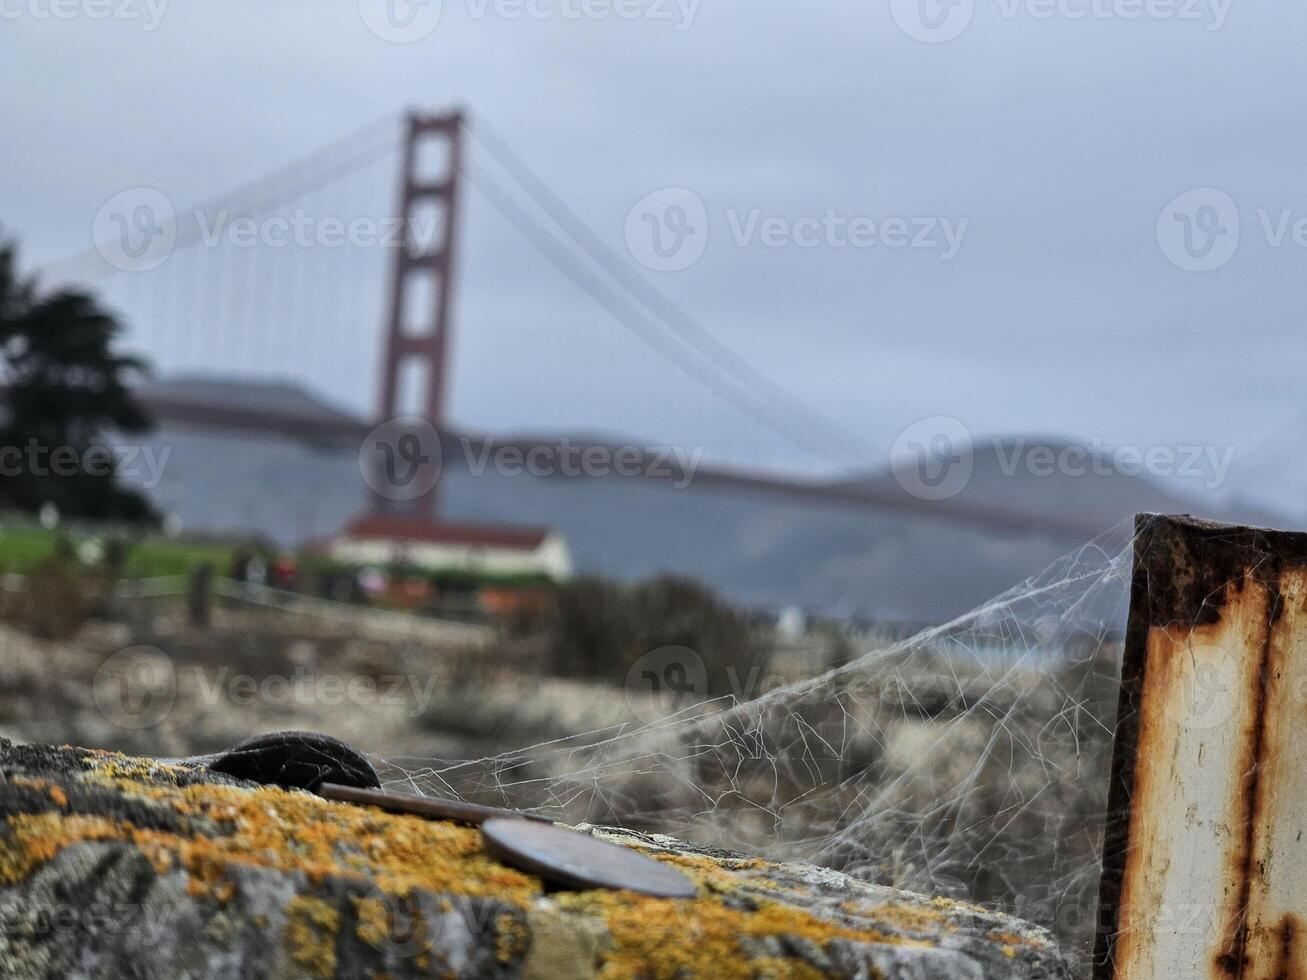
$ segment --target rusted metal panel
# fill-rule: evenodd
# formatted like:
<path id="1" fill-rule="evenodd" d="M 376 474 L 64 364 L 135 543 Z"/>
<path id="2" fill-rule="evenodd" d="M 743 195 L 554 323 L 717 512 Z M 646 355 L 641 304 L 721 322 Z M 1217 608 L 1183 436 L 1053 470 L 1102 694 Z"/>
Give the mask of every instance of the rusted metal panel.
<path id="1" fill-rule="evenodd" d="M 1100 980 L 1220 978 L 1224 980 L 1307 980 L 1307 718 L 1307 535 L 1220 526 L 1187 518 L 1144 516 L 1137 520 L 1134 570 L 1104 862 L 1100 917 L 1105 926 L 1096 953 L 1096 977 Z"/>

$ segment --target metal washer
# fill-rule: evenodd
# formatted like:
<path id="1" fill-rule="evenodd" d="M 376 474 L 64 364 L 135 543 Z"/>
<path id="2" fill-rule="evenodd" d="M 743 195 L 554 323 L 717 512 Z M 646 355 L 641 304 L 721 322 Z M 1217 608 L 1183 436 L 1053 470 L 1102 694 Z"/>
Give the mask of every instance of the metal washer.
<path id="1" fill-rule="evenodd" d="M 695 885 L 679 871 L 628 848 L 556 826 L 509 818 L 494 818 L 485 822 L 481 828 L 487 851 L 503 863 L 534 874 L 549 882 L 570 888 L 628 890 L 659 898 L 693 898 L 697 893 Z"/>

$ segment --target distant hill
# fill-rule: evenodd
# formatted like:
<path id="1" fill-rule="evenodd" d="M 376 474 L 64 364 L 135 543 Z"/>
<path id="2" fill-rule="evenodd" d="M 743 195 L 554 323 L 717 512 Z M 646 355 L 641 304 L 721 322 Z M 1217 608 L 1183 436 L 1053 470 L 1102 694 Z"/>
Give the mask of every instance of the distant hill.
<path id="1" fill-rule="evenodd" d="M 1251 506 L 1275 510 L 1292 516 L 1299 525 L 1307 521 L 1307 414 L 1298 417 L 1280 430 L 1272 432 L 1261 445 L 1240 454 L 1234 463 L 1226 492 L 1230 507 Z"/>
<path id="2" fill-rule="evenodd" d="M 280 411 L 308 417 L 355 420 L 354 416 L 341 406 L 334 405 L 300 383 L 287 380 L 257 381 L 235 381 L 204 375 L 182 375 L 146 382 L 139 390 L 146 400 L 164 399 L 202 404 L 239 404 L 247 409 Z"/>
<path id="3" fill-rule="evenodd" d="M 1029 445 L 1069 446 L 1068 441 L 1004 439 L 983 444 L 974 454 L 974 471 L 957 501 L 1044 516 L 1071 516 L 1084 531 L 1030 532 L 963 527 L 945 520 L 950 501 L 922 514 L 697 485 L 685 488 L 622 477 L 567 479 L 469 473 L 457 453 L 447 458 L 443 490 L 446 515 L 452 519 L 552 525 L 567 535 L 579 571 L 630 579 L 669 570 L 701 578 L 740 602 L 771 607 L 794 604 L 835 613 L 923 622 L 952 618 L 1045 568 L 1050 562 L 1140 511 L 1190 512 L 1217 519 L 1284 525 L 1274 513 L 1246 506 L 1226 508 L 1173 495 L 1149 479 L 1122 474 L 1034 476 L 1023 466 L 1004 472 L 1014 450 Z M 153 453 L 169 452 L 163 483 L 149 491 L 163 509 L 176 513 L 191 529 L 256 530 L 288 543 L 333 533 L 364 508 L 365 494 L 354 447 L 314 447 L 276 436 L 252 437 L 174 426 L 158 430 L 149 442 Z M 213 396 L 252 404 L 255 398 L 285 398 L 306 411 L 336 411 L 294 386 L 175 383 L 174 394 Z M 837 487 L 892 497 L 905 494 L 889 468 L 838 481 Z"/>
<path id="4" fill-rule="evenodd" d="M 1260 525 L 1282 523 L 1284 519 L 1275 507 L 1225 500 L 1213 494 L 1200 498 L 1173 492 L 1153 478 L 1116 471 L 1109 454 L 1099 449 L 1099 466 L 1090 465 L 1087 446 L 1061 437 L 1031 435 L 977 439 L 970 454 L 973 468 L 964 488 L 947 502 L 1007 508 L 1037 517 L 1057 518 L 1072 515 L 1093 526 L 1106 529 L 1126 517 L 1139 512 L 1194 513 L 1213 519 Z M 895 494 L 907 494 L 894 474 L 909 464 L 901 462 L 894 467 L 839 481 L 837 485 Z M 1066 459 L 1072 473 L 1062 472 L 1059 464 L 1048 465 L 1048 459 Z M 1185 462 L 1177 455 L 1176 467 Z"/>

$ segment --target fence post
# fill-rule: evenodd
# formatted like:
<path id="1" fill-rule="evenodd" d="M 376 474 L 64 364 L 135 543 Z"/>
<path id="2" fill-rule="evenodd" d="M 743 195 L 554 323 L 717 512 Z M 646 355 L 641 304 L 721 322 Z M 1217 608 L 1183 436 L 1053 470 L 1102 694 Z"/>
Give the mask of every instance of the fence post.
<path id="1" fill-rule="evenodd" d="M 1307 977 L 1307 534 L 1222 526 L 1192 519 L 1144 515 L 1137 518 L 1133 576 L 1107 826 L 1095 967 L 1095 980 L 1296 980 Z"/>
<path id="2" fill-rule="evenodd" d="M 190 624 L 194 627 L 207 627 L 211 620 L 213 572 L 212 565 L 204 563 L 194 568 L 190 574 L 188 585 L 188 611 Z"/>

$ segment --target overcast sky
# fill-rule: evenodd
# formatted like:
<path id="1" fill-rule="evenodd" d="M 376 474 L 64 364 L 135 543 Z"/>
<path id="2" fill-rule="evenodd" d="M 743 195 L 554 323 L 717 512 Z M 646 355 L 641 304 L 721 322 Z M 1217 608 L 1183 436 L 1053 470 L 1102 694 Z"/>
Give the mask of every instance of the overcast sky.
<path id="1" fill-rule="evenodd" d="M 903 430 L 924 417 L 955 416 L 973 434 L 1032 431 L 1139 446 L 1193 443 L 1250 450 L 1303 412 L 1307 239 L 1292 223 L 1307 217 L 1306 8 L 1238 0 L 988 0 L 796 3 L 760 0 L 532 0 L 521 17 L 513 0 L 445 0 L 435 26 L 397 0 L 392 21 L 374 0 L 225 0 L 221 3 L 95 0 L 53 0 L 0 0 L 1 220 L 34 264 L 85 251 L 101 205 L 125 188 L 158 187 L 176 204 L 204 200 L 303 155 L 394 109 L 460 103 L 490 122 L 607 241 L 721 340 L 795 394 L 887 454 Z M 694 401 L 673 372 L 641 371 L 637 345 L 606 347 L 617 327 L 470 194 L 461 277 L 454 416 L 488 428 L 588 424 L 668 440 L 717 423 L 701 407 L 658 432 L 660 415 Z M 708 233 L 703 257 L 677 272 L 644 267 L 637 203 L 666 187 L 688 189 L 703 204 Z M 572 379 L 533 383 L 522 331 L 569 353 Z M 335 366 L 344 402 L 366 402 L 373 381 L 357 356 Z M 924 247 L 892 247 L 898 217 Z M 370 298 L 381 264 L 348 291 Z M 380 311 L 367 310 L 360 330 L 372 337 Z M 852 221 L 877 244 L 849 242 Z M 408 44 L 377 35 L 423 33 Z"/>

